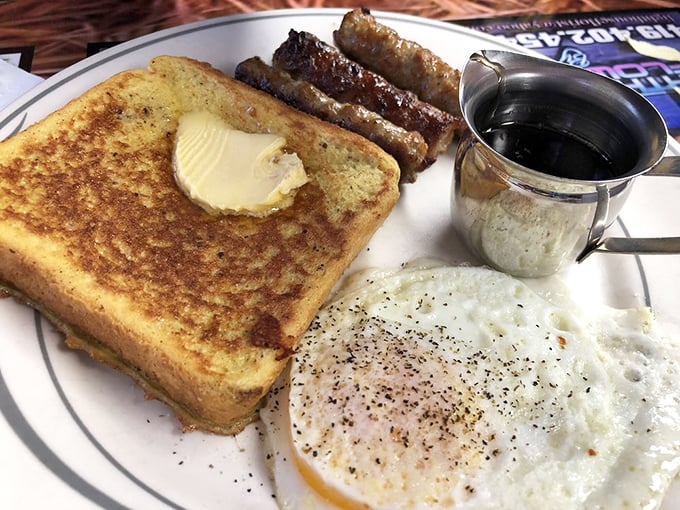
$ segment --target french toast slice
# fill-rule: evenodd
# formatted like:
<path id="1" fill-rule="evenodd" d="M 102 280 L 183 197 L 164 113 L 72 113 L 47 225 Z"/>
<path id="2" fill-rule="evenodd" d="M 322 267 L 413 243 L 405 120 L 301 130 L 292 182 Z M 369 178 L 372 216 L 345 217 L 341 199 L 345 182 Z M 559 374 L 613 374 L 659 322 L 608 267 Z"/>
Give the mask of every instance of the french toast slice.
<path id="1" fill-rule="evenodd" d="M 231 78 L 207 64 L 183 57 L 159 56 L 145 69 L 122 71 L 31 127 L 0 143 L 0 280 L 4 288 L 41 311 L 66 335 L 66 343 L 130 375 L 152 397 L 168 403 L 186 429 L 199 428 L 223 434 L 235 434 L 257 417 L 257 405 L 283 368 L 301 336 L 343 272 L 387 216 L 398 198 L 399 169 L 393 158 L 362 137 L 298 111 L 271 97 Z M 303 162 L 310 181 L 299 189 L 292 205 L 265 217 L 210 215 L 187 198 L 174 182 L 172 163 L 174 136 L 180 115 L 199 108 L 213 112 L 238 129 L 250 132 L 272 132 L 285 136 L 288 150 L 296 152 Z"/>

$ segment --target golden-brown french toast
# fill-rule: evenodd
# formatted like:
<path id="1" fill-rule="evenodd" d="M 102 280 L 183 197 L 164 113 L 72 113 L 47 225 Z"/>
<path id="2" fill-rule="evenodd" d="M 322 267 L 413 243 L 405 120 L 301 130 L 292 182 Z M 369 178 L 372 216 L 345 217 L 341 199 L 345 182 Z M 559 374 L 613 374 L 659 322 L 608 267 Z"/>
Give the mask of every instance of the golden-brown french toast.
<path id="1" fill-rule="evenodd" d="M 131 70 L 115 75 L 36 124 L 0 143 L 0 280 L 7 289 L 40 310 L 66 334 L 66 343 L 132 376 L 149 395 L 170 405 L 186 429 L 197 427 L 224 434 L 237 433 L 256 416 L 257 405 L 284 366 L 302 335 L 340 276 L 388 214 L 398 198 L 399 169 L 393 158 L 364 138 L 300 112 L 269 96 L 229 77 L 209 65 L 186 58 L 163 56 L 151 60 L 148 70 Z M 287 149 L 301 157 L 310 181 L 299 189 L 292 205 L 267 216 L 210 215 L 184 195 L 173 178 L 172 151 L 178 120 L 184 112 L 200 109 L 212 111 L 237 129 L 249 132 L 273 132 L 286 137 Z"/>

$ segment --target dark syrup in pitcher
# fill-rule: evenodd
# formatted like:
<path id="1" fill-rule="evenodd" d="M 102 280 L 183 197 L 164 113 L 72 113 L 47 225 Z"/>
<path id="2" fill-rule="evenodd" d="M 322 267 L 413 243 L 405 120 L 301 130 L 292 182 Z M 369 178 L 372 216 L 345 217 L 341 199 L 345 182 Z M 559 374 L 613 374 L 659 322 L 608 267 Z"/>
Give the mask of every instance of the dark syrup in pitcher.
<path id="1" fill-rule="evenodd" d="M 569 133 L 546 128 L 517 123 L 509 123 L 489 128 L 482 132 L 482 138 L 497 152 L 519 164 L 536 171 L 564 178 L 583 180 L 604 180 L 613 178 L 620 174 L 611 160 L 596 148 Z"/>

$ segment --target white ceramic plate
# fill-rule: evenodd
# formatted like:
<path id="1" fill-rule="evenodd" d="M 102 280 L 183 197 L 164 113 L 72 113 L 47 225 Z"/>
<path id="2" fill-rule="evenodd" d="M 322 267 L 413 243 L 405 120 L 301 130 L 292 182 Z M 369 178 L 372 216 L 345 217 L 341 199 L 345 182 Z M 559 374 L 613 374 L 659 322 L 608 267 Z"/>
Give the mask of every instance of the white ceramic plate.
<path id="1" fill-rule="evenodd" d="M 51 326 L 32 310 L 6 298 L 0 305 L 0 508 L 53 508 L 220 509 L 231 508 L 264 510 L 276 508 L 272 487 L 262 462 L 259 424 L 254 424 L 237 437 L 221 437 L 198 432 L 183 434 L 166 406 L 143 398 L 143 393 L 130 380 L 76 352 L 67 350 Z M 210 62 L 230 75 L 238 62 L 255 54 L 267 59 L 292 29 L 311 31 L 328 42 L 346 10 L 319 9 L 277 11 L 215 19 L 175 28 L 130 41 L 85 60 L 52 77 L 5 110 L 0 118 L 0 140 L 36 121 L 115 72 L 145 65 L 158 54 L 186 55 Z M 356 269 L 372 266 L 395 266 L 419 257 L 437 257 L 452 263 L 473 261 L 459 242 L 449 224 L 449 192 L 453 154 L 449 154 L 420 176 L 417 183 L 404 186 L 402 198 L 389 218 L 351 268 Z M 662 318 L 671 320 L 679 308 L 680 256 L 640 257 L 596 254 L 562 277 L 578 297 L 624 307 L 650 303 Z M 675 218 L 680 217 L 680 179 L 640 178 L 613 233 L 620 235 L 680 235 Z M 485 35 L 450 24 L 394 14 L 374 13 L 406 37 L 421 42 L 460 69 L 471 52 L 484 48 L 521 50 Z M 680 490 L 675 485 L 665 504 L 666 509 L 680 506 Z"/>

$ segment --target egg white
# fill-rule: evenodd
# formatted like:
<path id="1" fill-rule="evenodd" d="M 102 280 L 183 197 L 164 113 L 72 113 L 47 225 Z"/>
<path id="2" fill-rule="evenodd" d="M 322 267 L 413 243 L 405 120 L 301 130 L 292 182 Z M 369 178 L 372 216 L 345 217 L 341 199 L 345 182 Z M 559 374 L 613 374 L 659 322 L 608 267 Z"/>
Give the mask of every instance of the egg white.
<path id="1" fill-rule="evenodd" d="M 680 434 L 679 343 L 666 337 L 648 309 L 617 310 L 605 307 L 585 310 L 567 299 L 555 304 L 515 278 L 481 267 L 413 267 L 390 273 L 373 273 L 353 282 L 319 312 L 288 369 L 274 387 L 262 412 L 279 507 L 286 509 L 367 508 L 393 509 L 430 508 L 492 509 L 511 508 L 656 508 L 680 468 Z"/>

